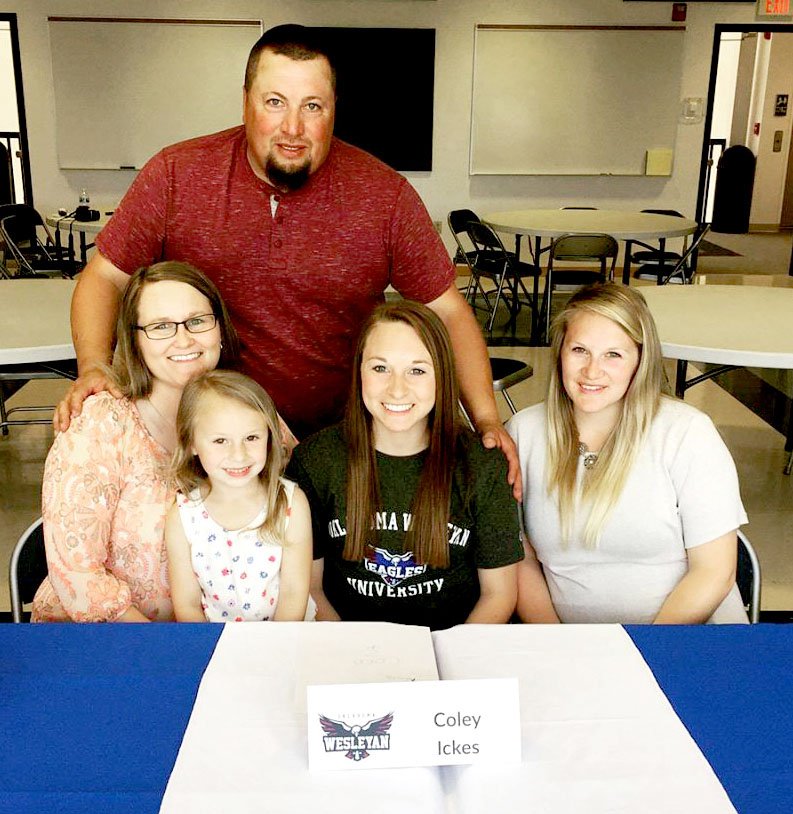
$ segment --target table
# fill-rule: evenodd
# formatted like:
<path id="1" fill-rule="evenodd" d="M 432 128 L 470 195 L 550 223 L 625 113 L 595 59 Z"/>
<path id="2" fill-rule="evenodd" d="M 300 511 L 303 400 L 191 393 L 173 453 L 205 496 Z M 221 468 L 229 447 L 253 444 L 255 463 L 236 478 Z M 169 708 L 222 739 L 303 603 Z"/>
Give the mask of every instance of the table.
<path id="1" fill-rule="evenodd" d="M 0 281 L 0 388 L 4 381 L 24 382 L 36 378 L 75 378 L 75 351 L 72 343 L 70 327 L 70 304 L 76 281 L 62 279 L 15 279 Z M 50 418 L 16 422 L 8 421 L 3 390 L 0 390 L 0 426 L 4 435 L 8 434 L 7 424 L 20 423 L 50 423 Z M 29 411 L 31 408 L 15 408 Z"/>
<path id="2" fill-rule="evenodd" d="M 667 285 L 641 289 L 656 322 L 664 356 L 677 360 L 676 395 L 681 398 L 689 387 L 736 367 L 793 369 L 793 289 L 781 287 L 741 286 Z M 687 380 L 686 371 L 688 360 L 716 364 L 717 368 Z M 786 450 L 793 448 L 793 420 L 787 434 Z M 790 475 L 792 454 L 785 471 Z"/>
<path id="3" fill-rule="evenodd" d="M 554 239 L 568 233 L 599 234 L 609 234 L 617 240 L 659 241 L 659 251 L 664 251 L 666 238 L 692 235 L 698 227 L 696 221 L 673 216 L 639 212 L 597 209 L 528 209 L 485 214 L 482 220 L 497 231 L 516 234 L 516 251 L 519 255 L 521 236 L 535 237 L 534 259 L 538 267 L 543 238 Z M 630 279 L 630 249 L 625 254 L 623 273 L 623 283 L 628 286 Z"/>
<path id="4" fill-rule="evenodd" d="M 0 723 L 0 813 L 56 810 L 61 813 L 99 811 L 116 814 L 157 812 L 185 732 L 201 678 L 219 641 L 222 625 L 0 625 L 0 697 L 4 700 Z M 680 719 L 694 738 L 740 814 L 789 814 L 793 797 L 793 683 L 789 678 L 793 649 L 793 625 L 632 627 L 625 629 Z M 410 769 L 364 772 L 356 782 L 352 773 L 307 774 L 305 745 L 285 727 L 286 710 L 272 722 L 283 752 L 304 778 L 294 791 L 301 803 L 274 796 L 264 808 L 280 811 L 325 810 L 325 798 L 380 812 L 396 811 L 394 800 L 414 799 L 413 811 L 428 810 L 424 787 L 410 785 L 408 778 L 423 778 Z M 463 626 L 448 632 L 472 647 L 457 649 L 456 676 L 490 677 L 508 669 L 530 687 L 543 662 L 544 643 L 571 634 L 592 638 L 592 649 L 614 626 L 561 626 Z M 255 650 L 264 653 L 273 636 L 291 633 L 280 624 L 249 626 Z M 363 783 L 374 784 L 377 775 L 381 789 L 379 802 L 341 795 Z M 564 726 L 570 700 L 559 690 L 558 704 L 544 706 Z M 254 693 L 266 694 L 269 678 L 267 672 L 245 676 Z M 524 764 L 509 771 L 543 770 L 542 755 L 528 756 L 524 739 Z M 200 810 L 224 810 L 222 787 L 213 798 L 200 800 Z M 251 756 L 257 772 L 267 774 L 271 759 L 264 745 L 262 753 Z M 598 754 L 608 762 L 598 743 L 578 744 L 581 756 Z M 531 698 L 521 698 L 522 721 L 532 717 Z M 231 744 L 206 743 L 208 759 Z M 574 652 L 562 683 L 577 671 Z M 489 783 L 499 782 L 499 769 L 485 774 Z M 587 785 L 588 777 L 569 777 L 571 783 Z M 286 675 L 290 665 L 269 665 L 270 675 L 280 666 Z M 649 799 L 645 812 L 659 812 Z M 440 778 L 448 793 L 448 773 Z M 482 812 L 506 810 L 491 806 Z"/>
<path id="5" fill-rule="evenodd" d="M 46 223 L 56 230 L 56 245 L 60 247 L 60 231 L 68 232 L 68 243 L 69 259 L 75 261 L 74 243 L 73 238 L 75 232 L 79 233 L 80 245 L 80 258 L 83 265 L 87 262 L 87 251 L 95 245 L 87 242 L 87 235 L 97 235 L 110 220 L 110 216 L 102 212 L 99 219 L 95 221 L 78 221 L 74 217 L 62 216 L 56 213 L 46 216 Z"/>
<path id="6" fill-rule="evenodd" d="M 75 280 L 55 279 L 15 279 L 11 280 L 0 280 L 0 365 L 47 362 L 76 359 L 70 331 L 70 307 L 72 295 L 76 284 Z"/>

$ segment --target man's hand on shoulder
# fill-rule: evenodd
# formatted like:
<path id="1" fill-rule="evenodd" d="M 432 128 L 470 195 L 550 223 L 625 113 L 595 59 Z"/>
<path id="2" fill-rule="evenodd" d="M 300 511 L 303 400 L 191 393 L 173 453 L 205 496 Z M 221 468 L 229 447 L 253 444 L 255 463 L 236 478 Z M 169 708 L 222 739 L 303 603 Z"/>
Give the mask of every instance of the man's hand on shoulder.
<path id="1" fill-rule="evenodd" d="M 123 395 L 117 386 L 103 371 L 96 369 L 91 369 L 74 381 L 64 397 L 56 407 L 53 418 L 53 426 L 56 432 L 62 432 L 68 429 L 72 419 L 80 414 L 84 400 L 91 395 L 106 391 L 118 399 Z"/>
<path id="2" fill-rule="evenodd" d="M 481 436 L 484 448 L 499 448 L 507 460 L 508 468 L 508 482 L 512 487 L 513 495 L 516 501 L 520 502 L 522 498 L 522 481 L 517 449 L 513 440 L 502 423 L 498 421 L 481 422 L 477 428 Z"/>

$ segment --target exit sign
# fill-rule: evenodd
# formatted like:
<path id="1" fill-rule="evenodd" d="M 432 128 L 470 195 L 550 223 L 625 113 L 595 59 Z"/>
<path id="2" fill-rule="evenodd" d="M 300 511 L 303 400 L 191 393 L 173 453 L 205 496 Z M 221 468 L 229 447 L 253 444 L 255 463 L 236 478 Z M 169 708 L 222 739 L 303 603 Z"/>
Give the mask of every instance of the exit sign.
<path id="1" fill-rule="evenodd" d="M 758 0 L 757 5 L 757 17 L 770 18 L 790 17 L 791 13 L 790 4 L 790 0 Z"/>

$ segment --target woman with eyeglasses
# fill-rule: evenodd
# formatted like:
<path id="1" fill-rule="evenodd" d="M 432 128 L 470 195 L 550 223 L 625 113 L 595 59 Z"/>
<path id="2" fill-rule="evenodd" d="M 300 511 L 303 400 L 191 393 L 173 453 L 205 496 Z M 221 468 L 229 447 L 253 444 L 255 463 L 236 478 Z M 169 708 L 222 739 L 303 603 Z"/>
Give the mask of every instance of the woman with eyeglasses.
<path id="1" fill-rule="evenodd" d="M 43 485 L 44 532 L 49 574 L 34 597 L 32 621 L 139 622 L 173 619 L 163 538 L 166 512 L 174 497 L 167 474 L 176 439 L 176 414 L 184 387 L 195 377 L 214 368 L 235 366 L 239 349 L 237 337 L 216 286 L 198 270 L 184 263 L 169 261 L 138 269 L 131 277 L 122 299 L 117 326 L 117 347 L 113 373 L 123 398 L 104 392 L 90 397 L 67 431 L 57 436 L 46 461 Z"/>

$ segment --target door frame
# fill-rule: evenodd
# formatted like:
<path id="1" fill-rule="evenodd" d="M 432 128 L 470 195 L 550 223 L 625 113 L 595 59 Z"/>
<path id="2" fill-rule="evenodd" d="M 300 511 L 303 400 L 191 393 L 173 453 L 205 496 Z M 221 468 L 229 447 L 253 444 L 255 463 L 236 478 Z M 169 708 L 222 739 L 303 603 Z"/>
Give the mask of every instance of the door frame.
<path id="1" fill-rule="evenodd" d="M 29 147 L 26 121 L 20 52 L 17 21 L 17 15 L 13 13 L 0 12 L 0 21 L 9 23 L 18 116 L 19 128 L 19 140 L 21 156 L 23 190 L 24 202 L 30 205 L 34 204 L 29 151 Z"/>
<path id="2" fill-rule="evenodd" d="M 717 23 L 714 27 L 712 56 L 703 137 L 696 209 L 696 219 L 700 222 L 704 222 L 705 214 L 706 183 L 708 164 L 708 145 L 712 121 L 721 37 L 722 33 L 733 32 L 740 33 L 763 32 L 773 32 L 793 34 L 793 25 L 780 23 L 749 23 L 745 24 Z"/>

